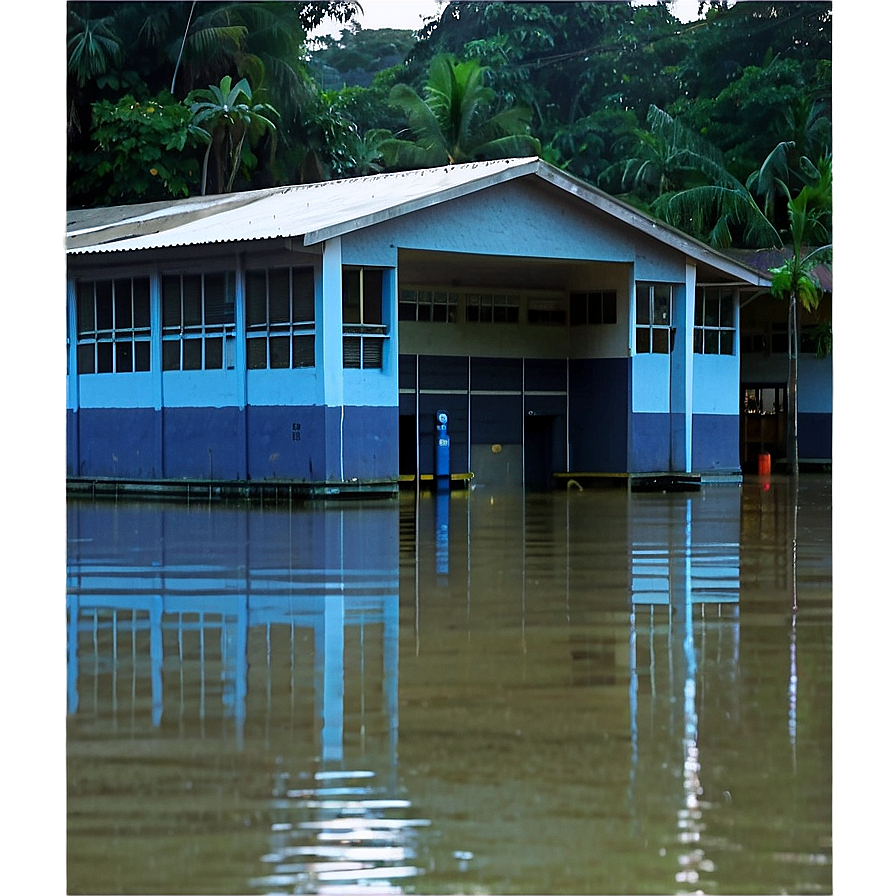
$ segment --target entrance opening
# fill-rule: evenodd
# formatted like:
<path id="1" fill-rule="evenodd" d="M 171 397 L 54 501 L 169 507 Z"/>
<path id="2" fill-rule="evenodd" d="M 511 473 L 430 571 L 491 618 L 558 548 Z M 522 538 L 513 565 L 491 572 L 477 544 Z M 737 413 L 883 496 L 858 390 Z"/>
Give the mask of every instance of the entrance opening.
<path id="1" fill-rule="evenodd" d="M 785 384 L 764 384 L 762 385 L 745 385 L 743 392 L 741 419 L 741 462 L 745 472 L 754 472 L 757 468 L 759 454 L 770 453 L 772 461 L 786 457 L 787 390 Z"/>
<path id="2" fill-rule="evenodd" d="M 524 431 L 525 447 L 525 485 L 527 489 L 538 491 L 549 491 L 553 486 L 553 444 L 554 416 L 546 416 L 526 415 Z"/>
<path id="3" fill-rule="evenodd" d="M 399 415 L 399 475 L 417 475 L 417 428 L 415 415 Z"/>

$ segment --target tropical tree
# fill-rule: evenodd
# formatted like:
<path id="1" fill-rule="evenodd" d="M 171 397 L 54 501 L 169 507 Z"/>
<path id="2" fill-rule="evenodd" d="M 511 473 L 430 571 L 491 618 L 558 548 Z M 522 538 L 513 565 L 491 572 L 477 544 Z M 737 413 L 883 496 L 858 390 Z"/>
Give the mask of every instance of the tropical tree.
<path id="1" fill-rule="evenodd" d="M 270 104 L 253 102 L 252 89 L 245 78 L 233 85 L 231 76 L 225 75 L 219 84 L 195 91 L 191 97 L 192 123 L 207 135 L 208 142 L 202 166 L 201 185 L 202 196 L 206 194 L 209 158 L 214 154 L 216 168 L 218 192 L 231 192 L 240 166 L 244 161 L 244 150 L 248 139 L 250 145 L 267 131 L 276 134 L 276 127 L 272 119 L 278 114 Z"/>
<path id="2" fill-rule="evenodd" d="M 440 165 L 539 154 L 541 144 L 528 133 L 529 110 L 521 106 L 512 106 L 493 113 L 490 108 L 495 98 L 494 91 L 484 82 L 489 71 L 476 61 L 457 61 L 442 53 L 431 64 L 423 98 L 407 84 L 396 84 L 389 93 L 390 101 L 402 109 L 407 117 L 411 139 L 397 138 L 382 143 L 382 150 L 390 167 L 405 168 L 432 167 Z"/>
<path id="3" fill-rule="evenodd" d="M 781 237 L 746 186 L 731 174 L 721 153 L 708 142 L 661 109 L 652 105 L 648 113 L 649 133 L 640 132 L 641 146 L 632 158 L 621 163 L 624 178 L 630 178 L 634 185 L 652 185 L 658 192 L 651 204 L 650 209 L 665 221 L 686 231 L 718 248 L 730 248 L 736 241 L 748 246 L 765 247 L 782 245 Z"/>
<path id="4" fill-rule="evenodd" d="M 798 364 L 800 348 L 799 314 L 802 307 L 812 312 L 818 306 L 822 291 L 813 271 L 818 265 L 830 259 L 831 247 L 829 243 L 807 252 L 808 242 L 822 234 L 829 236 L 824 219 L 830 203 L 830 182 L 805 187 L 788 202 L 789 233 L 792 255 L 782 265 L 771 269 L 772 279 L 771 291 L 774 296 L 788 302 L 788 391 L 787 458 L 788 469 L 794 475 L 798 474 Z"/>
<path id="5" fill-rule="evenodd" d="M 201 145 L 207 134 L 194 124 L 188 106 L 174 99 L 166 90 L 155 97 L 142 101 L 128 94 L 116 103 L 104 99 L 94 104 L 91 134 L 95 147 L 82 158 L 72 159 L 73 192 L 93 195 L 104 203 L 113 204 L 137 200 L 149 201 L 189 196 L 199 184 Z"/>

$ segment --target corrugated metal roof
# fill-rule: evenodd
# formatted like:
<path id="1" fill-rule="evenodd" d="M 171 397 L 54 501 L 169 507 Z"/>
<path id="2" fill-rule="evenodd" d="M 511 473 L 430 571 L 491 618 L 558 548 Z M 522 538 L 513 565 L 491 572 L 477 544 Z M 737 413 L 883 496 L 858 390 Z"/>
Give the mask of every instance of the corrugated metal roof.
<path id="1" fill-rule="evenodd" d="M 301 237 L 308 246 L 516 178 L 533 176 L 585 202 L 625 224 L 683 252 L 694 259 L 754 285 L 768 285 L 767 274 L 712 248 L 536 158 L 531 157 L 454 165 L 233 194 L 70 213 L 66 249 L 71 255 L 128 251 L 252 240 Z"/>
<path id="2" fill-rule="evenodd" d="M 370 176 L 279 188 L 247 194 L 206 197 L 206 204 L 197 206 L 194 200 L 169 203 L 167 216 L 164 209 L 155 209 L 136 217 L 123 212 L 111 241 L 99 230 L 93 240 L 81 238 L 68 246 L 70 254 L 119 251 L 301 236 L 310 245 L 336 235 L 474 191 L 536 167 L 537 158 L 520 158 Z M 220 204 L 208 206 L 209 199 Z M 244 201 L 233 200 L 243 195 Z M 154 232 L 146 232 L 148 224 Z"/>

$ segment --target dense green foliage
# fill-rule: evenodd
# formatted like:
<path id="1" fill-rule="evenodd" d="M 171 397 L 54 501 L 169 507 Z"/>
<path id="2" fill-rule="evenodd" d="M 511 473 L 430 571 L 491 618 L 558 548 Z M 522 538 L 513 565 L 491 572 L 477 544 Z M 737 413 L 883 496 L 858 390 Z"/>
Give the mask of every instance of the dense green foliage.
<path id="1" fill-rule="evenodd" d="M 417 33 L 363 31 L 352 22 L 355 3 L 340 3 L 114 2 L 69 4 L 69 204 L 83 206 L 200 193 L 204 182 L 196 163 L 210 147 L 185 109 L 195 108 L 197 90 L 209 91 L 225 77 L 246 82 L 253 104 L 271 111 L 264 117 L 276 126 L 255 131 L 237 162 L 208 189 L 244 189 L 463 160 L 489 140 L 512 137 L 498 154 L 534 154 L 719 246 L 776 246 L 789 241 L 789 201 L 806 186 L 830 185 L 832 3 L 707 1 L 701 19 L 682 25 L 665 2 L 635 7 L 626 2 L 450 2 Z M 458 102 L 469 87 L 478 121 L 467 120 L 466 150 L 452 142 L 450 101 L 439 104 L 439 91 Z M 347 24 L 340 36 L 309 44 L 307 34 L 325 17 Z M 156 124 L 128 114 L 129 100 L 165 111 Z M 830 230 L 830 201 L 824 219 Z"/>

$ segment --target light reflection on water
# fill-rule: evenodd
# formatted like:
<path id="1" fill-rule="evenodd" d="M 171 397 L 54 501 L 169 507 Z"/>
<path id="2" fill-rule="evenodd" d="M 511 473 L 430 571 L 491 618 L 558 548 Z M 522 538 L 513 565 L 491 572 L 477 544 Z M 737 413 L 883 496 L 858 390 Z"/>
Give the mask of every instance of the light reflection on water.
<path id="1" fill-rule="evenodd" d="M 623 489 L 531 495 L 498 492 L 404 495 L 397 501 L 258 509 L 74 502 L 69 507 L 68 682 L 69 892 L 498 893 L 831 892 L 830 752 L 830 479 L 800 479 L 799 556 L 793 557 L 794 487 L 787 479 L 710 487 L 688 494 L 631 494 Z"/>

